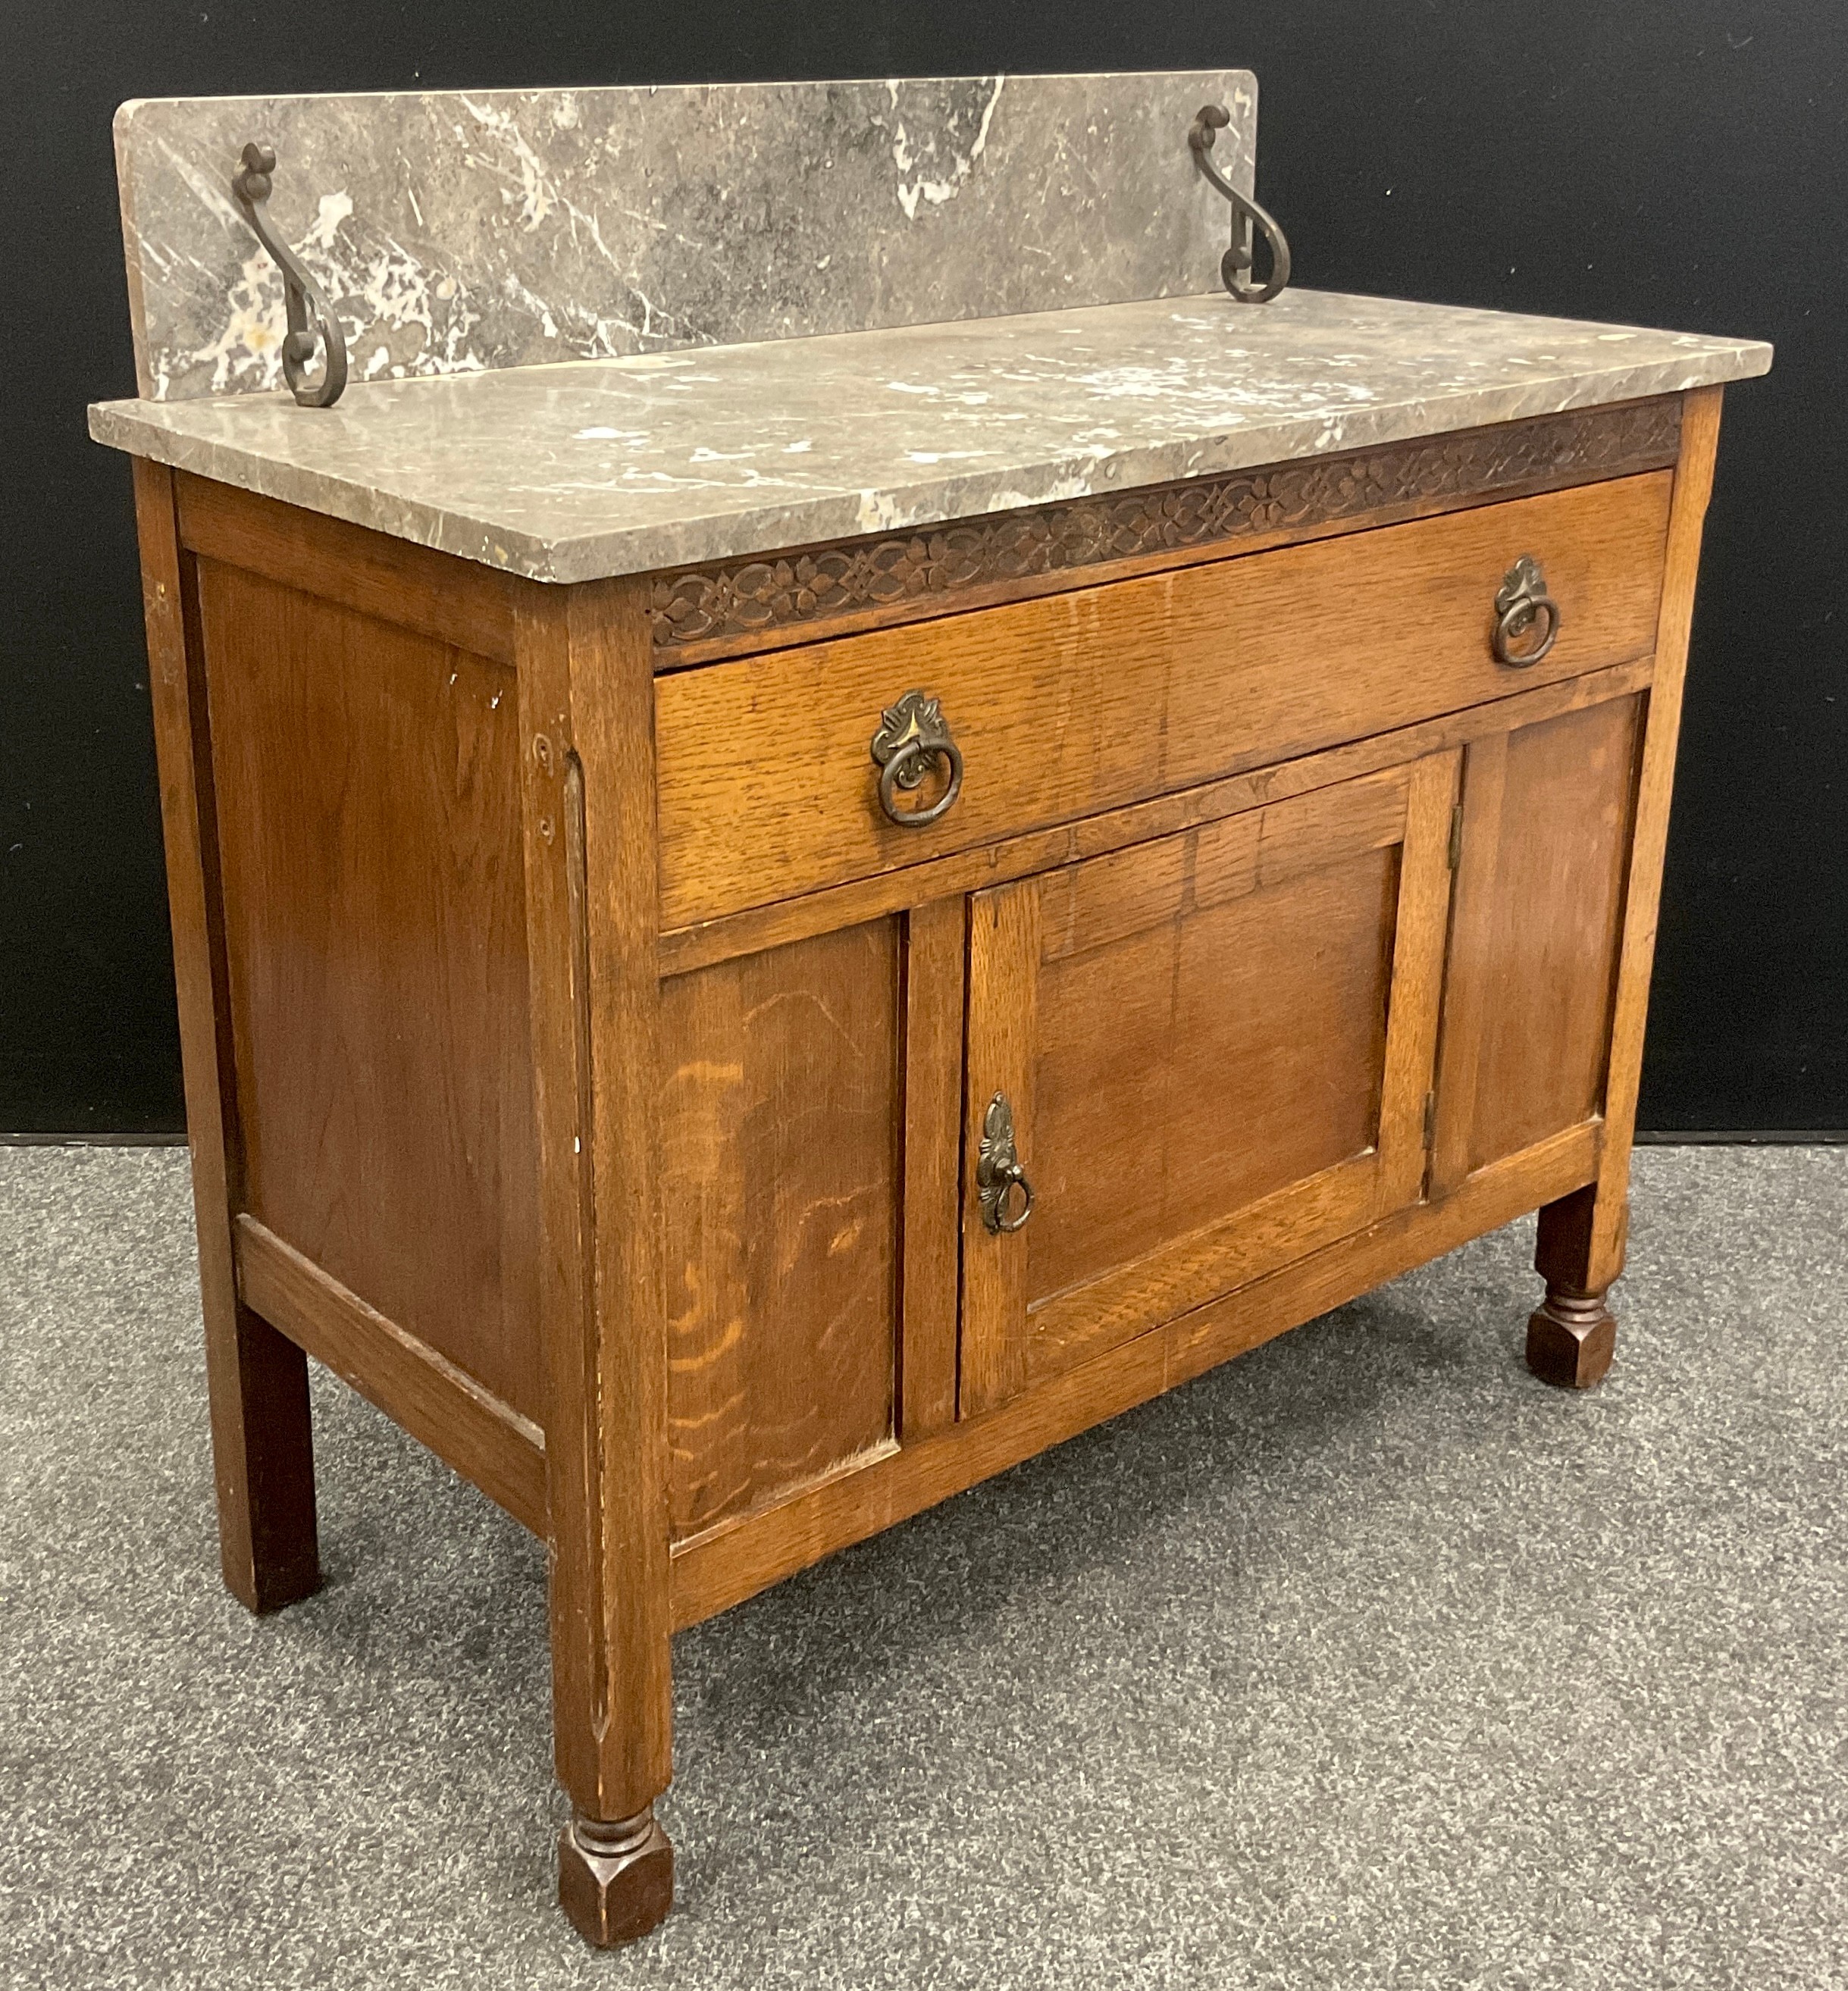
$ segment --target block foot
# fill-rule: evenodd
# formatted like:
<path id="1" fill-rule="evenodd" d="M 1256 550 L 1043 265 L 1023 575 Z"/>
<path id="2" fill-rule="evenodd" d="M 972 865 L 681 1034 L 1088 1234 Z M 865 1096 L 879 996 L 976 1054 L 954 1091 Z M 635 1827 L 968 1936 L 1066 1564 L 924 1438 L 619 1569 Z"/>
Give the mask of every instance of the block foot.
<path id="1" fill-rule="evenodd" d="M 659 1925 L 672 1906 L 673 1858 L 672 1844 L 649 1807 L 627 1819 L 607 1823 L 575 1817 L 561 1834 L 559 1843 L 559 1898 L 562 1908 L 580 1934 L 597 1948 L 614 1948 L 635 1940 Z"/>
<path id="2" fill-rule="evenodd" d="M 1605 1293 L 1583 1294 L 1549 1281 L 1546 1300 L 1529 1319 L 1525 1356 L 1530 1370 L 1543 1380 L 1558 1387 L 1584 1390 L 1603 1380 L 1613 1359 L 1616 1321 L 1605 1304 Z"/>

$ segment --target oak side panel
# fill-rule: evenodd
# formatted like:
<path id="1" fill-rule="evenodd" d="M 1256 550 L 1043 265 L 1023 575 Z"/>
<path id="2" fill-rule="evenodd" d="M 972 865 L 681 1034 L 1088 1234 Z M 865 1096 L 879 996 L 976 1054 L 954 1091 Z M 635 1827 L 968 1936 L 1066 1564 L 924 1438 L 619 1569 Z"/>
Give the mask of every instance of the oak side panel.
<path id="1" fill-rule="evenodd" d="M 914 907 L 906 917 L 903 1257 L 899 1431 L 907 1442 L 951 1422 L 955 1414 L 958 1311 L 960 1191 L 967 940 L 966 902 L 959 896 Z"/>
<path id="2" fill-rule="evenodd" d="M 900 922 L 890 918 L 676 978 L 663 988 L 661 1184 L 669 1350 L 669 1502 L 673 1535 L 688 1535 L 830 1470 L 892 1435 L 898 1314 L 900 1111 Z"/>
<path id="3" fill-rule="evenodd" d="M 1660 472 L 1353 536 L 663 676 L 657 686 L 663 925 L 671 927 L 894 869 L 1467 706 L 1509 691 L 1646 656 L 1655 637 L 1670 478 Z M 883 708 L 912 688 L 938 696 L 965 759 L 961 797 L 939 822 L 923 829 L 893 826 L 879 810 L 869 744 Z M 1564 614 L 1557 646 L 1543 662 L 1518 674 L 1495 663 L 1490 646 L 1495 594 L 1513 561 L 1530 552 L 1541 558 Z M 800 770 L 800 805 L 792 805 L 791 770 Z"/>
<path id="4" fill-rule="evenodd" d="M 230 565 L 499 662 L 513 662 L 513 599 L 524 584 L 487 567 L 183 471 L 174 475 L 182 543 L 200 556 Z"/>
<path id="5" fill-rule="evenodd" d="M 537 1210 L 517 767 L 517 718 L 511 672 L 482 659 L 213 560 L 199 567 L 218 788 L 232 802 L 221 820 L 226 952 L 245 1145 L 243 1206 L 274 1234 L 536 1424 L 545 1415 L 536 1335 Z"/>
<path id="6" fill-rule="evenodd" d="M 235 1055 L 230 1030 L 209 717 L 194 571 L 178 541 L 172 474 L 138 458 L 133 468 L 198 1247 L 222 1571 L 227 1588 L 252 1611 L 266 1612 L 313 1593 L 320 1583 L 307 1368 L 301 1350 L 243 1303 L 238 1293 L 231 1229 L 241 1169 Z"/>

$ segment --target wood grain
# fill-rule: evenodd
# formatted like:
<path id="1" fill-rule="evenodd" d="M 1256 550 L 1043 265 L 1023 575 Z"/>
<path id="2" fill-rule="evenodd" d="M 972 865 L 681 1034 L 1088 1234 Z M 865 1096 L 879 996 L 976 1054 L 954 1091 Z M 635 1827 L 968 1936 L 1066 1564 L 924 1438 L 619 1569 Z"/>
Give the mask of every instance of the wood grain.
<path id="1" fill-rule="evenodd" d="M 218 788 L 234 803 L 220 812 L 230 1005 L 245 1127 L 243 1204 L 266 1227 L 536 1424 L 545 1416 L 537 1330 L 536 1207 L 514 682 L 503 666 L 213 560 L 199 566 Z"/>
<path id="2" fill-rule="evenodd" d="M 1591 1179 L 1598 1170 L 1601 1128 L 1577 1128 L 1534 1150 L 1479 1172 L 1448 1200 L 1415 1205 L 1248 1287 L 1005 1401 L 996 1408 L 747 1518 L 720 1526 L 678 1545 L 672 1568 L 674 1624 L 683 1629 L 735 1604 L 792 1574 L 1350 1299 Z"/>
<path id="3" fill-rule="evenodd" d="M 1496 977 L 1477 1070 L 1470 1162 L 1479 1167 L 1601 1111 L 1640 737 L 1639 700 L 1613 700 L 1509 736 L 1491 955 Z"/>
<path id="4" fill-rule="evenodd" d="M 1472 750 L 1449 970 L 1450 1033 L 1438 1086 L 1436 1183 L 1448 1189 L 1465 1173 L 1604 1111 L 1605 1076 L 1637 768 L 1640 702 L 1632 696 L 1517 730 Z"/>
<path id="5" fill-rule="evenodd" d="M 889 919 L 722 965 L 666 984 L 662 1006 L 662 1094 L 659 1122 L 669 1362 L 668 1404 L 671 1528 L 677 1538 L 780 1494 L 887 1441 L 893 1433 L 899 1268 L 900 1043 L 899 923 Z"/>
<path id="6" fill-rule="evenodd" d="M 240 1121 L 230 1027 L 209 709 L 193 563 L 179 550 L 172 472 L 138 458 L 134 478 L 198 1247 L 222 1571 L 227 1587 L 250 1610 L 265 1612 L 313 1593 L 321 1584 L 307 1367 L 301 1349 L 240 1302 L 230 1227 L 241 1186 Z"/>
<path id="7" fill-rule="evenodd" d="M 482 565 L 182 471 L 175 475 L 183 545 L 196 553 L 495 662 L 513 662 L 514 601 L 529 584 Z"/>
<path id="8" fill-rule="evenodd" d="M 965 1335 L 1019 1341 L 1006 1370 L 1016 1387 L 1078 1362 L 1375 1220 L 1390 1193 L 1409 1202 L 1423 1179 L 1423 1097 L 1428 1087 L 1448 880 L 1446 852 L 1454 755 L 1423 767 L 1385 771 L 1094 861 L 993 896 L 1039 892 L 1041 944 L 1037 982 L 995 981 L 990 1001 L 1032 1008 L 1033 1125 L 1023 1153 L 1038 1189 L 1023 1281 L 1000 1321 L 965 1313 Z M 965 1227 L 965 1264 L 1018 1248 Z M 1000 1032 L 972 975 L 970 1038 Z M 1390 1127 L 1383 1120 L 1389 1076 L 1394 1092 Z M 1416 841 L 1406 849 L 1417 792 Z"/>
<path id="9" fill-rule="evenodd" d="M 1225 1224 L 1247 1205 L 1373 1149 L 1378 1132 L 1397 879 L 1396 845 L 1332 854 L 1326 866 L 1271 887 L 1188 910 L 1129 940 L 1045 965 L 1038 989 L 1036 1158 L 1043 1186 L 1030 1241 L 1029 1306 L 1053 1306 L 1055 1296 L 1200 1230 Z"/>
<path id="10" fill-rule="evenodd" d="M 384 1316 L 247 1213 L 237 1219 L 234 1240 L 240 1290 L 245 1302 L 308 1353 L 320 1360 L 543 1540 L 548 1534 L 543 1431 L 437 1352 Z"/>
<path id="11" fill-rule="evenodd" d="M 665 1788 L 672 1774 L 666 1339 L 659 1216 L 659 1031 L 651 676 L 643 600 L 633 583 L 616 582 L 519 595 L 516 638 L 534 1067 L 543 1218 L 542 1339 L 546 1360 L 555 1764 L 579 1816 L 600 1822 L 635 1818 Z"/>
<path id="12" fill-rule="evenodd" d="M 899 1431 L 907 1442 L 951 1423 L 955 1415 L 958 1345 L 961 1150 L 966 961 L 966 907 L 959 897 L 913 909 L 906 919 L 903 1264 Z"/>
<path id="13" fill-rule="evenodd" d="M 1482 1049 L 1497 986 L 1492 965 L 1498 907 L 1497 887 L 1509 732 L 1499 730 L 1471 741 L 1464 757 L 1460 822 L 1435 1087 L 1434 1132 L 1429 1172 L 1429 1194 L 1438 1197 L 1454 1192 L 1471 1172 L 1475 1109 Z"/>
<path id="14" fill-rule="evenodd" d="M 1534 689 L 1349 744 L 985 847 L 665 933 L 660 944 L 663 974 L 679 973 L 955 893 L 1050 870 L 1368 773 L 1389 768 L 1647 686 L 1652 665 L 1646 659 Z"/>
<path id="15" fill-rule="evenodd" d="M 1042 948 L 1040 889 L 1036 881 L 1026 880 L 975 897 L 970 904 L 967 1066 L 964 1091 L 961 1315 L 958 1415 L 965 1418 L 1001 1402 L 1019 1390 L 1024 1375 L 1024 1339 L 1017 1327 L 1026 1307 L 1028 1245 L 1026 1233 L 991 1234 L 982 1221 L 973 1183 L 985 1115 L 996 1094 L 1005 1095 L 1011 1111 L 1016 1146 L 1031 1182 L 1036 1164 L 1036 1068 L 1037 968 Z"/>
<path id="16" fill-rule="evenodd" d="M 1670 477 L 1656 473 L 1370 533 L 662 677 L 658 687 L 662 925 L 671 927 L 910 864 L 1427 718 L 1503 694 L 1515 674 L 1495 662 L 1489 645 L 1494 597 L 1509 565 L 1524 552 L 1541 557 L 1564 617 L 1553 654 L 1521 676 L 1522 688 L 1646 655 L 1655 634 Z M 883 708 L 913 687 L 939 697 L 965 758 L 961 797 L 938 823 L 922 829 L 894 827 L 880 812 L 869 744 Z"/>
<path id="17" fill-rule="evenodd" d="M 1462 755 L 1453 751 L 1429 755 L 1411 767 L 1399 873 L 1399 900 L 1394 935 L 1379 1143 L 1382 1159 L 1377 1209 L 1383 1213 L 1418 1199 L 1428 1176 L 1435 1064 L 1452 893 L 1452 849 Z"/>

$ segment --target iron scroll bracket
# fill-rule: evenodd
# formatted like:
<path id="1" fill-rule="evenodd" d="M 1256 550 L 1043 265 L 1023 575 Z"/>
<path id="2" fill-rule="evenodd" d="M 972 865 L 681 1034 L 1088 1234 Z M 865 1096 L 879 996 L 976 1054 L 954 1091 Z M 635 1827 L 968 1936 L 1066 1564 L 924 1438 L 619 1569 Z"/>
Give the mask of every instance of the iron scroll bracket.
<path id="1" fill-rule="evenodd" d="M 1188 141 L 1200 172 L 1231 205 L 1231 242 L 1221 260 L 1220 274 L 1227 292 L 1237 302 L 1267 304 L 1287 288 L 1291 275 L 1291 255 L 1288 241 L 1279 223 L 1260 203 L 1234 185 L 1210 156 L 1217 132 L 1230 124 L 1230 114 L 1223 106 L 1208 104 L 1199 111 L 1189 129 Z M 1271 254 L 1271 274 L 1261 285 L 1249 280 L 1254 269 L 1254 226 L 1264 235 Z"/>
<path id="2" fill-rule="evenodd" d="M 243 146 L 240 168 L 232 177 L 232 191 L 240 208 L 264 248 L 279 267 L 284 278 L 287 328 L 281 352 L 284 378 L 296 401 L 303 406 L 327 407 L 339 399 L 347 382 L 348 356 L 339 323 L 309 273 L 271 226 L 266 209 L 277 160 L 273 148 L 254 141 Z M 310 378 L 309 370 L 318 345 L 323 359 L 319 379 Z"/>

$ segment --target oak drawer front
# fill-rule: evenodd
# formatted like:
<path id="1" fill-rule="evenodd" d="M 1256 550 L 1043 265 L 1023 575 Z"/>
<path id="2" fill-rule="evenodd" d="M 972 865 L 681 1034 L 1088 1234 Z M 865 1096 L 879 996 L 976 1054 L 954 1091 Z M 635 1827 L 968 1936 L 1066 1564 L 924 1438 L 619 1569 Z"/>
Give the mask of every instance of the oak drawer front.
<path id="1" fill-rule="evenodd" d="M 662 676 L 656 682 L 662 924 L 667 931 L 1059 822 L 1649 654 L 1654 642 L 1672 473 L 1657 472 Z M 961 757 L 961 792 L 938 821 L 919 828 L 887 820 L 870 747 L 885 710 L 914 690 L 937 699 Z M 1498 591 L 1523 556 L 1537 560 L 1560 619 L 1550 653 L 1524 668 L 1498 662 L 1492 647 Z"/>

